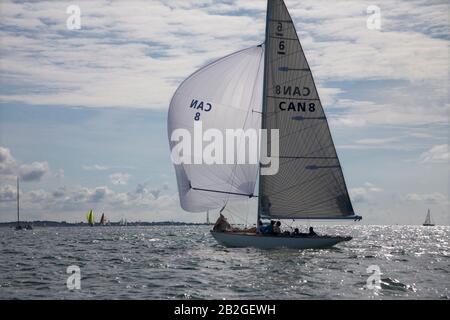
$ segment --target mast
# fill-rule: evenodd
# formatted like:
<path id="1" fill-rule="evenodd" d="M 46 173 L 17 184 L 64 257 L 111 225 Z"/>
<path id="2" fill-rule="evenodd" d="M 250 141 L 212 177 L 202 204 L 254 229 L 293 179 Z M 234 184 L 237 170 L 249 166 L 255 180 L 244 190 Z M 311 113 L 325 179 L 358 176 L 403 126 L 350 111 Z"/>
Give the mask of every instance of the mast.
<path id="1" fill-rule="evenodd" d="M 209 226 L 210 222 L 209 215 L 209 210 L 207 210 L 206 222 Z"/>
<path id="2" fill-rule="evenodd" d="M 19 228 L 20 224 L 20 219 L 19 202 L 19 178 L 17 175 L 17 225 Z"/>
<path id="3" fill-rule="evenodd" d="M 269 40 L 269 32 L 270 8 L 271 8 L 270 3 L 271 0 L 267 0 L 266 21 L 266 26 L 264 46 L 264 69 L 263 92 L 263 98 L 262 109 L 261 118 L 262 116 L 261 123 L 261 129 L 266 129 L 266 118 L 265 116 L 267 104 L 266 94 L 268 66 L 269 60 L 269 55 L 267 54 L 268 50 Z M 256 226 L 259 227 L 259 223 L 261 216 L 261 212 L 262 208 L 261 204 L 262 198 L 261 186 L 262 182 L 261 177 L 261 162 L 259 165 L 260 168 L 259 173 L 259 181 L 258 200 L 257 221 Z M 269 140 L 269 134 L 267 138 Z"/>

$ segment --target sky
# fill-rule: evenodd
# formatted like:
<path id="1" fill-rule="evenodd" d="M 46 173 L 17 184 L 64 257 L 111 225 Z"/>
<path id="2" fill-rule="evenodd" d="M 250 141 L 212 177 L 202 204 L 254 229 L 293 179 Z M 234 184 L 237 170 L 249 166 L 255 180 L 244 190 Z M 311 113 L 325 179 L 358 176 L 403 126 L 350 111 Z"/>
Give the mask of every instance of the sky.
<path id="1" fill-rule="evenodd" d="M 4 0 L 0 4 L 0 221 L 14 221 L 16 214 L 15 176 L 21 176 L 21 218 L 28 220 L 82 221 L 89 209 L 105 212 L 112 222 L 124 218 L 130 220 L 203 222 L 206 214 L 186 213 L 180 208 L 167 138 L 167 110 L 172 95 L 181 81 L 203 65 L 236 51 L 262 43 L 264 39 L 266 2 L 262 0 L 88 1 L 32 1 L 26 3 Z M 421 224 L 429 207 L 436 223 L 450 225 L 449 126 L 450 104 L 449 98 L 450 6 L 447 1 L 286 0 L 315 79 L 342 165 L 355 211 L 368 224 Z M 66 9 L 72 4 L 80 8 L 80 29 L 68 30 L 67 21 L 71 15 Z M 371 4 L 380 8 L 380 29 L 369 28 Z M 255 203 L 239 208 L 250 222 Z"/>

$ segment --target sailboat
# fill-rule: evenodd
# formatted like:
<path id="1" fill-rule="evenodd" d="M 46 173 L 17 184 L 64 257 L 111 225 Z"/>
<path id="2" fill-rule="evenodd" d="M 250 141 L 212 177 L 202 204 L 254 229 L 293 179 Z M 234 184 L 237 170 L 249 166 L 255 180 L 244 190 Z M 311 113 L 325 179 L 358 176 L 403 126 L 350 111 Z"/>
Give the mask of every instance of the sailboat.
<path id="1" fill-rule="evenodd" d="M 209 210 L 207 210 L 206 213 L 206 224 L 208 225 L 212 224 L 210 222 Z"/>
<path id="2" fill-rule="evenodd" d="M 222 208 L 221 213 L 229 203 L 254 198 L 258 198 L 257 228 L 261 220 L 336 220 L 343 219 L 362 220 L 354 212 L 344 177 L 327 121 L 314 81 L 313 76 L 300 43 L 294 24 L 283 0 L 268 0 L 267 8 L 265 42 L 229 55 L 211 63 L 197 71 L 181 83 L 171 100 L 168 116 L 169 145 L 173 153 L 176 144 L 171 137 L 175 130 L 184 129 L 195 135 L 195 124 L 201 119 L 203 130 L 214 129 L 224 133 L 228 129 L 254 129 L 279 130 L 279 168 L 277 173 L 272 175 L 261 175 L 264 164 L 228 164 L 174 163 L 181 206 L 185 211 L 196 212 Z M 212 230 L 211 234 L 220 244 L 230 247 L 247 247 L 270 248 L 284 247 L 301 249 L 330 247 L 340 242 L 351 240 L 349 236 L 277 236 L 244 231 L 218 232 Z M 193 147 L 193 158 L 203 156 Z M 267 138 L 267 150 L 271 150 L 272 140 Z M 254 193 L 258 179 L 258 193 Z"/>
<path id="3" fill-rule="evenodd" d="M 95 220 L 93 210 L 91 209 L 87 214 L 87 221 L 88 223 L 91 227 L 95 225 Z"/>
<path id="4" fill-rule="evenodd" d="M 106 224 L 106 220 L 105 215 L 103 212 L 102 215 L 99 223 L 101 224 L 99 225 L 105 226 Z"/>
<path id="5" fill-rule="evenodd" d="M 127 220 L 123 218 L 121 218 L 120 222 L 119 220 L 119 225 L 122 226 L 127 226 Z"/>
<path id="6" fill-rule="evenodd" d="M 20 223 L 20 209 L 19 192 L 19 177 L 17 177 L 17 193 L 16 197 L 17 203 L 17 223 L 15 229 L 16 230 L 24 230 L 22 229 L 28 230 L 32 230 L 32 226 L 29 224 L 27 224 L 24 228 Z"/>
<path id="7" fill-rule="evenodd" d="M 432 223 L 430 210 L 429 208 L 427 214 L 424 224 L 423 222 L 423 226 L 436 226 L 434 225 L 436 224 Z"/>

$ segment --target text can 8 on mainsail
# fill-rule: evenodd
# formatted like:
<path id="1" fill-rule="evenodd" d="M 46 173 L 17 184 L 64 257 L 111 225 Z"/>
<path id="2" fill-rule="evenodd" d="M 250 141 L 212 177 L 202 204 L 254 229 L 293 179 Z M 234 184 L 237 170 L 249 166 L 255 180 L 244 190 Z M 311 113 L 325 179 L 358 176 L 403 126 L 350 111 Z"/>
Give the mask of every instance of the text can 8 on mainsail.
<path id="1" fill-rule="evenodd" d="M 263 128 L 280 130 L 280 162 L 278 175 L 262 176 L 260 186 L 260 215 L 276 218 L 338 218 L 354 215 L 352 206 L 345 183 L 342 171 L 328 125 L 310 69 L 297 35 L 293 22 L 283 1 L 271 0 L 269 4 L 267 24 L 265 76 L 264 93 Z"/>
<path id="2" fill-rule="evenodd" d="M 213 128 L 224 133 L 226 129 L 257 129 L 278 130 L 279 166 L 278 173 L 271 175 L 261 175 L 257 164 L 193 164 L 175 163 L 181 206 L 188 211 L 198 212 L 221 207 L 229 201 L 240 199 L 244 196 L 252 197 L 259 172 L 258 218 L 295 219 L 361 219 L 354 212 L 324 111 L 307 61 L 298 38 L 295 27 L 283 0 L 268 0 L 265 43 L 230 55 L 199 70 L 181 84 L 171 102 L 168 122 L 169 136 L 173 156 L 175 144 L 171 138 L 175 130 L 182 128 L 194 133 L 196 121 L 201 118 L 204 128 Z M 278 236 L 235 231 L 231 232 L 211 232 L 220 243 L 229 246 L 254 246 L 264 248 L 283 247 L 304 248 L 315 248 L 328 247 L 350 238 L 325 236 L 304 237 L 296 236 Z M 191 153 L 194 158 L 203 156 L 193 148 Z M 271 150 L 272 140 L 268 137 L 266 149 Z"/>

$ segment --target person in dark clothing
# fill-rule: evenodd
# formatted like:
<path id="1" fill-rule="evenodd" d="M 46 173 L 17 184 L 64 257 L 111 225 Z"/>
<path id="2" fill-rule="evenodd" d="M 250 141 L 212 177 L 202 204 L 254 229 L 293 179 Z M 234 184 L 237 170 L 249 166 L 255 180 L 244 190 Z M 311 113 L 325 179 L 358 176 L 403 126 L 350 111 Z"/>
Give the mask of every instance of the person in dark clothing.
<path id="1" fill-rule="evenodd" d="M 309 230 L 309 236 L 317 236 L 316 232 L 313 230 L 313 227 L 310 227 Z"/>
<path id="2" fill-rule="evenodd" d="M 275 221 L 273 220 L 272 220 L 269 225 L 265 226 L 267 227 L 265 228 L 263 233 L 268 234 L 273 234 L 274 230 Z"/>
<path id="3" fill-rule="evenodd" d="M 277 235 L 281 234 L 281 222 L 279 221 L 277 221 L 275 225 L 273 227 L 273 234 Z"/>
<path id="4" fill-rule="evenodd" d="M 295 228 L 294 232 L 291 234 L 294 236 L 299 236 L 300 235 L 299 230 L 298 228 Z"/>
<path id="5" fill-rule="evenodd" d="M 267 227 L 263 224 L 262 220 L 259 220 L 257 226 L 257 233 L 260 233 L 261 234 L 265 232 L 265 228 Z"/>
<path id="6" fill-rule="evenodd" d="M 231 226 L 226 219 L 221 213 L 215 224 L 212 231 L 221 232 L 231 231 Z"/>

